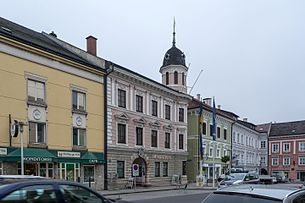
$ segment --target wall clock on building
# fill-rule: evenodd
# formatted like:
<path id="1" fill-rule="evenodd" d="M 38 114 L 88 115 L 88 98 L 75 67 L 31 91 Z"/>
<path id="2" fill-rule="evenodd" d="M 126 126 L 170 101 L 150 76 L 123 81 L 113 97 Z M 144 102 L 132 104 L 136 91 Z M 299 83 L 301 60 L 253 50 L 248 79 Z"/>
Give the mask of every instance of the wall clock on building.
<path id="1" fill-rule="evenodd" d="M 82 119 L 79 115 L 76 119 L 76 124 L 77 126 L 81 126 L 82 124 Z"/>
<path id="2" fill-rule="evenodd" d="M 36 120 L 40 120 L 41 118 L 41 112 L 37 109 L 36 108 L 33 112 L 33 118 Z"/>

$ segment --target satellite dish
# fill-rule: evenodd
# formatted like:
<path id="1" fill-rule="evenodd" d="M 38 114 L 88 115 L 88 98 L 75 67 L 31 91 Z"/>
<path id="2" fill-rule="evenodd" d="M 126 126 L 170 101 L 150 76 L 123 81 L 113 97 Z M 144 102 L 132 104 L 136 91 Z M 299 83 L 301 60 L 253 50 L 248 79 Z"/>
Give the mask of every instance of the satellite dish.
<path id="1" fill-rule="evenodd" d="M 10 126 L 10 136 L 13 137 L 17 137 L 18 136 L 19 128 L 18 121 L 17 120 L 13 120 L 15 121 L 11 123 Z"/>

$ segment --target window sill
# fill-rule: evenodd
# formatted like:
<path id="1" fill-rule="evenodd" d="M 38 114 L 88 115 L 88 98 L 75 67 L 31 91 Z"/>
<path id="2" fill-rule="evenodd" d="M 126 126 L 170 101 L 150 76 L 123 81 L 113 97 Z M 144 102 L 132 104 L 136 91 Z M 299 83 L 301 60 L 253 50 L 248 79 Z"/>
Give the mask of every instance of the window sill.
<path id="1" fill-rule="evenodd" d="M 45 102 L 41 102 L 28 100 L 27 103 L 29 105 L 41 107 L 47 108 L 47 104 Z"/>
<path id="2" fill-rule="evenodd" d="M 72 113 L 80 114 L 85 115 L 89 114 L 84 110 L 74 109 L 73 110 L 72 108 Z"/>
<path id="3" fill-rule="evenodd" d="M 73 145 L 72 150 L 75 151 L 87 151 L 88 150 L 86 146 L 81 146 Z"/>
<path id="4" fill-rule="evenodd" d="M 47 149 L 48 147 L 46 143 L 29 143 L 28 146 L 30 148 L 42 148 Z"/>

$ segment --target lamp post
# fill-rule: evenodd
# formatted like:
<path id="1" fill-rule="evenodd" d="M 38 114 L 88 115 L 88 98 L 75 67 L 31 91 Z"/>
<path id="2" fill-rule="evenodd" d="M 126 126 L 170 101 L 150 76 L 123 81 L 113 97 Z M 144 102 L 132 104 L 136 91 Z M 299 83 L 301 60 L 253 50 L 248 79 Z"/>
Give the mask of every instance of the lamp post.
<path id="1" fill-rule="evenodd" d="M 20 129 L 20 141 L 21 145 L 20 143 L 21 147 L 20 150 L 21 152 L 20 151 L 21 155 L 21 175 L 24 175 L 24 155 L 23 151 L 24 153 L 23 148 L 23 135 L 25 123 L 24 123 L 20 121 L 21 122 L 18 122 Z"/>

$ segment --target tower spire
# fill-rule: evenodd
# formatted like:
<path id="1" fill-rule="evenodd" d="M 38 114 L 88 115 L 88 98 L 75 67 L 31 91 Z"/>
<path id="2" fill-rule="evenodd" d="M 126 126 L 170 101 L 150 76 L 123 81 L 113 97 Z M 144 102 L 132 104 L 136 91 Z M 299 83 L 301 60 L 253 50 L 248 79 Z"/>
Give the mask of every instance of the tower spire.
<path id="1" fill-rule="evenodd" d="M 173 29 L 173 46 L 174 48 L 176 43 L 175 36 L 176 35 L 175 28 L 175 18 L 174 16 Z"/>

